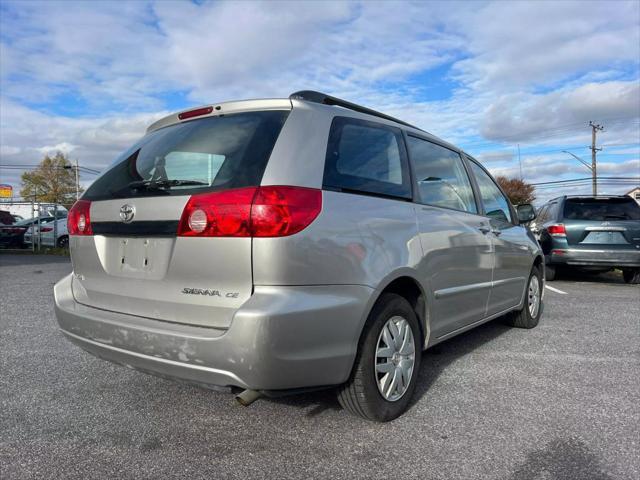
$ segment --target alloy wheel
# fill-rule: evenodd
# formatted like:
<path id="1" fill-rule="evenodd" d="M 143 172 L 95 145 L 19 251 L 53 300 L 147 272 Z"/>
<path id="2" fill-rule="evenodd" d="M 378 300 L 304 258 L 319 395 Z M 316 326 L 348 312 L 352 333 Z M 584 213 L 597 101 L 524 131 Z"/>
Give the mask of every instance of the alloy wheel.
<path id="1" fill-rule="evenodd" d="M 530 279 L 528 291 L 528 305 L 529 311 L 531 318 L 536 318 L 538 311 L 540 307 L 540 298 L 541 294 L 540 287 L 540 283 L 538 277 L 534 274 Z"/>
<path id="2" fill-rule="evenodd" d="M 378 338 L 375 359 L 375 373 L 378 390 L 385 400 L 393 402 L 399 400 L 409 388 L 415 364 L 415 348 L 413 331 L 408 321 L 400 316 L 394 316 L 387 321 L 383 327 Z"/>

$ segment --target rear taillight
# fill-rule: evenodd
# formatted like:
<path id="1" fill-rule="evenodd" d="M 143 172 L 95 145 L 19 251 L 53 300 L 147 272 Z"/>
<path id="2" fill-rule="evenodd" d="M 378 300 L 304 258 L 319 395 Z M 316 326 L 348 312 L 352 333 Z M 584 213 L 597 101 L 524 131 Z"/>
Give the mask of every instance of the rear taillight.
<path id="1" fill-rule="evenodd" d="M 307 227 L 319 215 L 322 204 L 322 191 L 315 189 L 286 186 L 267 186 L 263 187 L 238 189 L 191 196 L 185 207 L 178 228 L 178 236 L 235 237 L 281 237 L 295 234 Z"/>
<path id="2" fill-rule="evenodd" d="M 251 204 L 257 188 L 245 188 L 239 189 L 195 195 L 191 196 L 183 211 L 178 230 L 178 236 L 237 237 L 250 237 L 250 222 Z"/>
<path id="3" fill-rule="evenodd" d="M 253 237 L 278 237 L 291 235 L 299 232 L 311 224 L 320 212 L 322 204 L 322 194 L 320 190 L 307 188 L 284 186 L 266 186 L 259 188 L 254 198 L 251 210 L 251 228 Z"/>
<path id="4" fill-rule="evenodd" d="M 41 227 L 40 230 L 40 232 L 48 232 L 53 231 L 53 227 Z"/>
<path id="5" fill-rule="evenodd" d="M 90 208 L 91 202 L 87 200 L 78 200 L 69 211 L 67 219 L 67 227 L 70 235 L 93 235 L 90 218 Z"/>
<path id="6" fill-rule="evenodd" d="M 552 236 L 566 236 L 566 230 L 564 225 L 562 224 L 556 224 L 554 225 L 550 225 L 547 229 L 548 233 Z"/>

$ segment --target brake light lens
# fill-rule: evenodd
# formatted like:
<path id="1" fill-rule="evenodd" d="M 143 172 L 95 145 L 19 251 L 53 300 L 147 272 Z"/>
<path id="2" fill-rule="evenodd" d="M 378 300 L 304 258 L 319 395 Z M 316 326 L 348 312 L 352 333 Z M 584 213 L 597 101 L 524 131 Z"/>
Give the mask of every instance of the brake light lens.
<path id="1" fill-rule="evenodd" d="M 70 235 L 93 235 L 90 219 L 90 208 L 91 202 L 87 200 L 77 200 L 68 213 L 67 222 L 68 231 Z"/>
<path id="2" fill-rule="evenodd" d="M 553 236 L 566 236 L 566 230 L 564 225 L 562 224 L 556 224 L 554 225 L 550 225 L 547 229 L 548 233 Z"/>
<path id="3" fill-rule="evenodd" d="M 250 220 L 251 204 L 257 188 L 244 188 L 196 195 L 191 196 L 183 211 L 178 230 L 178 236 L 230 237 L 250 237 Z"/>
<path id="4" fill-rule="evenodd" d="M 42 232 L 48 232 L 53 231 L 53 227 L 41 227 L 40 230 Z"/>
<path id="5" fill-rule="evenodd" d="M 186 119 L 209 114 L 213 111 L 213 107 L 209 106 L 210 107 L 204 107 L 184 112 L 180 113 L 177 117 L 181 120 L 185 120 Z"/>
<path id="6" fill-rule="evenodd" d="M 322 203 L 322 191 L 315 189 L 286 186 L 265 186 L 239 189 L 195 195 L 190 198 L 185 207 L 178 228 L 178 236 L 231 237 L 280 237 L 292 235 L 299 232 L 311 224 L 321 211 Z"/>
<path id="7" fill-rule="evenodd" d="M 301 231 L 313 222 L 320 212 L 322 204 L 322 194 L 320 190 L 306 188 L 286 186 L 267 186 L 259 188 L 253 201 L 251 212 L 252 233 L 254 237 L 279 237 L 292 235 Z"/>

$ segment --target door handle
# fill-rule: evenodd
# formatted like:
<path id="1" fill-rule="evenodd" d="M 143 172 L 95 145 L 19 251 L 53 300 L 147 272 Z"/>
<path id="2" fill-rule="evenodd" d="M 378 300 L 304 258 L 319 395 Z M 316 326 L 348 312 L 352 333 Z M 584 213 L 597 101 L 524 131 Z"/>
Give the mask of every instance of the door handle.
<path id="1" fill-rule="evenodd" d="M 492 227 L 481 225 L 483 226 L 478 227 L 479 231 L 486 235 L 487 234 L 491 233 L 497 236 L 498 236 L 503 232 L 500 230 Z"/>

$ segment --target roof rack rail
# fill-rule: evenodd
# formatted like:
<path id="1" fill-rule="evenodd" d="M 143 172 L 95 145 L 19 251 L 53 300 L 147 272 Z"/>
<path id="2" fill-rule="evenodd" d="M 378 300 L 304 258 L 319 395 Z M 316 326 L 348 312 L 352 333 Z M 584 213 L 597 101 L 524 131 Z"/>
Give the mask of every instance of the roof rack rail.
<path id="1" fill-rule="evenodd" d="M 297 99 L 328 105 L 340 106 L 354 111 L 371 115 L 398 123 L 418 130 L 425 131 L 417 127 L 401 120 L 369 108 L 335 97 L 320 92 L 309 90 L 293 92 L 289 97 L 291 99 Z"/>

